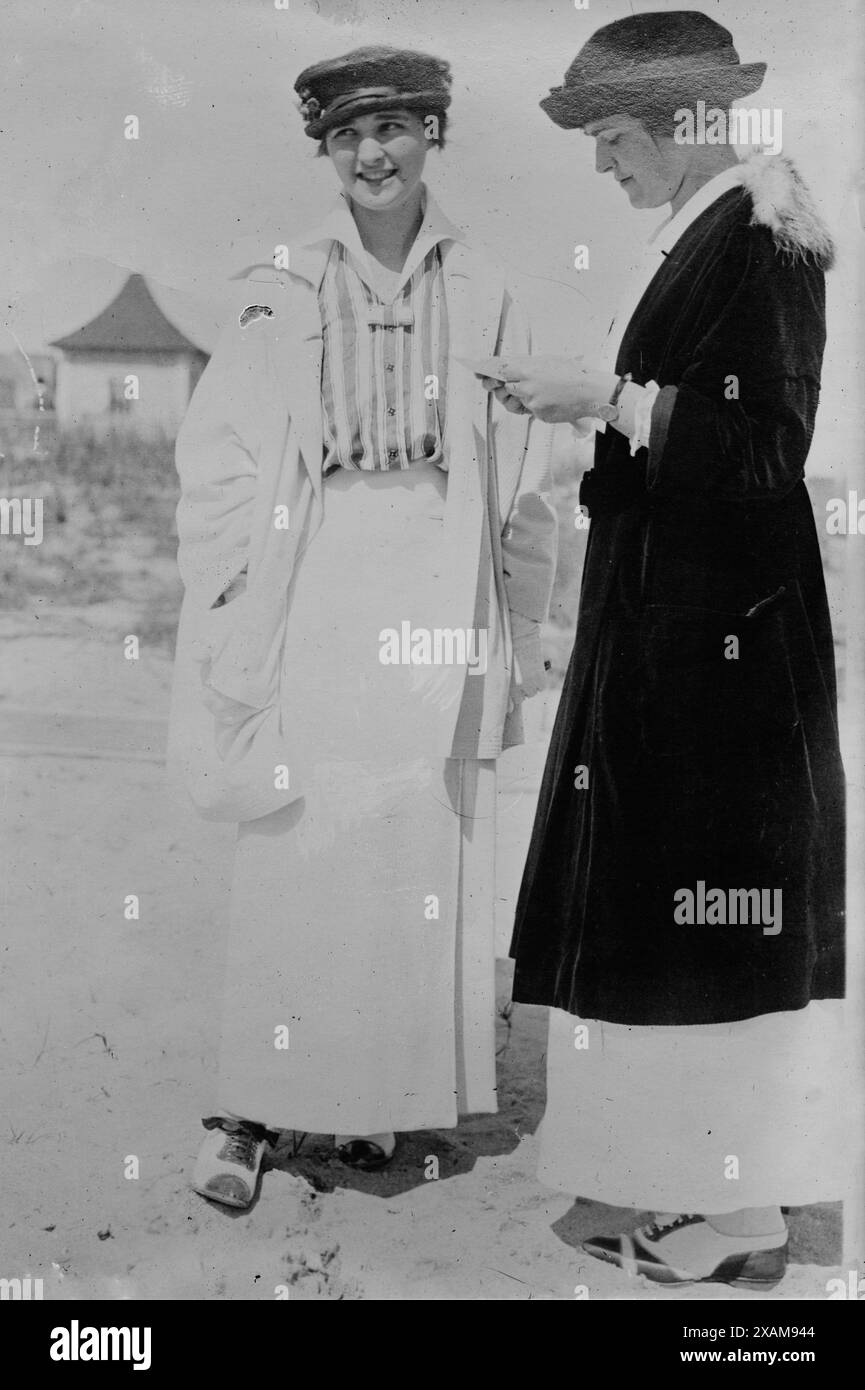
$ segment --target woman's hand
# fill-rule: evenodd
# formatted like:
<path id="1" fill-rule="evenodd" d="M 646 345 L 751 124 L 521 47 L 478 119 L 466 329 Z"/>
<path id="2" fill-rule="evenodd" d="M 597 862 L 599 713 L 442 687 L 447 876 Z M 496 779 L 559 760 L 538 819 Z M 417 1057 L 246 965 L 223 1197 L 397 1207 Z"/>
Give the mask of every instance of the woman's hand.
<path id="1" fill-rule="evenodd" d="M 609 400 L 618 379 L 615 373 L 583 370 L 580 358 L 563 358 L 548 356 L 526 356 L 504 360 L 501 367 L 506 383 L 486 378 L 481 379 L 485 388 L 492 391 L 505 408 L 515 413 L 529 413 L 547 423 L 574 423 L 583 418 L 592 416 L 601 404 Z"/>
<path id="2" fill-rule="evenodd" d="M 523 700 L 529 699 L 548 688 L 548 671 L 551 663 L 543 661 L 539 627 L 536 632 L 530 632 L 523 636 L 514 636 L 513 642 L 514 662 L 514 679 Z"/>

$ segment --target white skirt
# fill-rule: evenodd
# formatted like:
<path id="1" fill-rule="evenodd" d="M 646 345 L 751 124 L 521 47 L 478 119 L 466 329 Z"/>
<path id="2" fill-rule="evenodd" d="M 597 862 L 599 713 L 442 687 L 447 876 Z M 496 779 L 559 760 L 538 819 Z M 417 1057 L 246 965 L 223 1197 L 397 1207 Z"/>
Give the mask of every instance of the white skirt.
<path id="1" fill-rule="evenodd" d="M 747 1207 L 809 1204 L 843 1199 L 850 1191 L 853 1142 L 845 1105 L 860 1083 L 845 1045 L 842 1000 L 816 1001 L 801 1010 L 771 1014 L 733 1023 L 677 1027 L 634 1027 L 578 1018 L 560 1010 L 550 1010 L 547 1107 L 540 1133 L 540 1179 L 549 1186 L 611 1205 L 658 1211 L 719 1214 Z"/>
<path id="2" fill-rule="evenodd" d="M 381 664 L 381 630 L 438 626 L 438 587 L 446 476 L 433 465 L 422 464 L 400 473 L 335 472 L 324 481 L 324 520 L 293 575 L 284 649 L 283 718 L 303 759 L 304 798 L 278 812 L 239 827 L 232 894 L 218 1098 L 220 1108 L 272 1127 L 325 1133 L 360 1134 L 455 1126 L 460 1111 L 495 1111 L 494 972 L 495 763 L 435 756 L 429 688 L 437 669 Z"/>

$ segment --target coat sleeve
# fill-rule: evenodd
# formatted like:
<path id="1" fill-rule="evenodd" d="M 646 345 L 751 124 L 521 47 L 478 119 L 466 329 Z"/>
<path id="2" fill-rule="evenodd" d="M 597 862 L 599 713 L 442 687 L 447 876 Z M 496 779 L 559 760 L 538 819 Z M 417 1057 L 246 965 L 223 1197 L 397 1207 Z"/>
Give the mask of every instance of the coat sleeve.
<path id="1" fill-rule="evenodd" d="M 551 464 L 554 428 L 536 420 L 530 423 L 526 439 L 524 418 L 508 413 L 495 401 L 496 431 L 522 430 L 516 465 L 516 483 L 508 489 L 508 511 L 501 537 L 503 572 L 515 655 L 519 665 L 521 683 L 528 693 L 545 686 L 545 681 L 540 632 L 548 613 L 555 573 L 557 545 L 557 518 L 549 499 L 552 488 Z M 499 355 L 524 355 L 531 352 L 531 334 L 521 310 L 508 294 L 505 306 Z"/>
<path id="2" fill-rule="evenodd" d="M 242 328 L 236 315 L 228 323 L 198 383 L 176 440 L 175 459 L 182 492 L 176 513 L 179 570 L 186 590 L 203 607 L 211 607 L 230 581 L 238 575 L 248 561 L 253 505 L 256 488 L 266 368 L 265 324 L 255 319 Z"/>
<path id="3" fill-rule="evenodd" d="M 814 427 L 825 333 L 825 289 L 822 269 L 800 258 L 793 261 L 776 250 L 768 228 L 743 227 L 730 238 L 705 297 L 706 308 L 686 367 L 677 381 L 664 383 L 652 409 L 646 483 L 651 495 L 660 497 L 688 492 L 741 500 L 786 493 L 801 479 Z"/>

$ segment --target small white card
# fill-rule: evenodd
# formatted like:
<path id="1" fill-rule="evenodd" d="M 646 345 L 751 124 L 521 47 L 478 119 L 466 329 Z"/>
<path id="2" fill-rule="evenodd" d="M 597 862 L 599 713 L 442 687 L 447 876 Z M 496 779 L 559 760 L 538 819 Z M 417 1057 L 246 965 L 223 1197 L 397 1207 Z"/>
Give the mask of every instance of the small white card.
<path id="1" fill-rule="evenodd" d="M 506 379 L 503 373 L 502 366 L 503 359 L 495 357 L 481 360 L 467 359 L 456 357 L 457 361 L 478 377 L 486 377 L 504 383 Z"/>

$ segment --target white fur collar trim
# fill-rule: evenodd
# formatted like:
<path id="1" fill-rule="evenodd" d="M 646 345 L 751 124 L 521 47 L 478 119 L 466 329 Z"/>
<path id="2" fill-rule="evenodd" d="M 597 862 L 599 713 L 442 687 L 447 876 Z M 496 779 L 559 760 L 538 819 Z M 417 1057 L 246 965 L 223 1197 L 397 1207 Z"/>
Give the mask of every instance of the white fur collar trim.
<path id="1" fill-rule="evenodd" d="M 782 155 L 751 154 L 739 164 L 740 180 L 751 197 L 753 205 L 752 224 L 763 224 L 771 230 L 777 249 L 795 259 L 812 257 L 824 270 L 832 267 L 835 255 L 833 241 L 817 210 L 807 187 L 790 159 Z"/>

